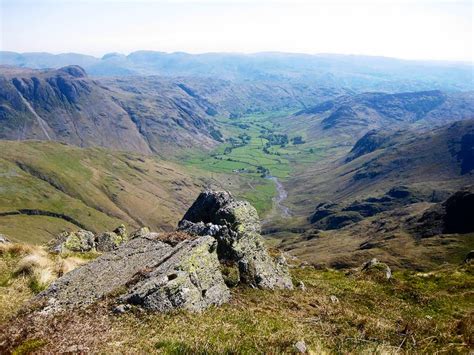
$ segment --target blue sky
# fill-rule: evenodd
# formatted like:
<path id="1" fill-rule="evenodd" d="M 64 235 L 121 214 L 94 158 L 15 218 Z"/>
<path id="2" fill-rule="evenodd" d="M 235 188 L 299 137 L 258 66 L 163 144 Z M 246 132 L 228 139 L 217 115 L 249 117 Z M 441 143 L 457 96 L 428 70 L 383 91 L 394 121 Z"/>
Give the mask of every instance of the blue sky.
<path id="1" fill-rule="evenodd" d="M 376 55 L 412 59 L 458 60 L 473 61 L 473 1 L 383 0 L 281 0 L 277 1 L 223 0 L 149 0 L 135 1 L 97 0 L 93 1 L 71 0 L 1 0 L 0 14 L 1 28 L 0 49 L 20 52 L 41 51 L 56 53 L 77 52 L 100 56 L 109 52 L 127 53 L 142 49 L 171 52 L 180 51 L 195 53 L 218 51 L 235 52 L 283 51 L 289 52 L 357 54 Z"/>

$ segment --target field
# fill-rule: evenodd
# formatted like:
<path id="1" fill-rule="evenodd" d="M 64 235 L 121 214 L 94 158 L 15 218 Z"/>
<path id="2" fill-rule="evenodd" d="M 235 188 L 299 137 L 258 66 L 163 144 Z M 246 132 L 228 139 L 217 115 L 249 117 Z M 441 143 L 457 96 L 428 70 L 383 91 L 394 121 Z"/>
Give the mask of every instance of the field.
<path id="1" fill-rule="evenodd" d="M 290 112 L 272 112 L 264 114 L 255 114 L 234 118 L 221 118 L 217 120 L 220 128 L 226 138 L 226 142 L 210 152 L 187 152 L 181 160 L 187 165 L 210 172 L 216 177 L 220 174 L 224 174 L 237 176 L 237 186 L 224 186 L 237 195 L 250 201 L 257 209 L 261 216 L 269 215 L 273 205 L 272 199 L 277 195 L 276 184 L 267 178 L 274 177 L 284 184 L 295 172 L 295 165 L 313 163 L 321 157 L 325 149 L 323 141 L 309 144 L 305 140 L 305 130 L 296 130 L 292 129 L 290 134 L 287 126 L 281 123 L 289 120 Z"/>

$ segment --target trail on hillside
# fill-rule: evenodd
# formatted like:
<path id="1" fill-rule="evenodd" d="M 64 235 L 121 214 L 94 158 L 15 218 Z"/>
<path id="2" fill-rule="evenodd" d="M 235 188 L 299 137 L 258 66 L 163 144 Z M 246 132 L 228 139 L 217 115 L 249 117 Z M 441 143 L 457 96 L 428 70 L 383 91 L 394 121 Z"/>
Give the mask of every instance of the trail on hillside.
<path id="1" fill-rule="evenodd" d="M 277 177 L 271 176 L 267 176 L 266 178 L 271 180 L 275 183 L 277 191 L 277 196 L 273 198 L 274 203 L 275 205 L 275 209 L 280 211 L 281 215 L 284 217 L 290 217 L 292 214 L 290 210 L 287 206 L 283 205 L 283 202 L 287 199 L 288 195 L 287 192 L 284 187 L 278 179 Z"/>
<path id="2" fill-rule="evenodd" d="M 48 133 L 46 129 L 47 125 L 45 121 L 39 116 L 35 110 L 28 101 L 21 93 L 19 90 L 18 93 L 24 103 L 25 104 L 36 119 L 43 132 L 49 141 L 51 141 L 51 138 Z"/>

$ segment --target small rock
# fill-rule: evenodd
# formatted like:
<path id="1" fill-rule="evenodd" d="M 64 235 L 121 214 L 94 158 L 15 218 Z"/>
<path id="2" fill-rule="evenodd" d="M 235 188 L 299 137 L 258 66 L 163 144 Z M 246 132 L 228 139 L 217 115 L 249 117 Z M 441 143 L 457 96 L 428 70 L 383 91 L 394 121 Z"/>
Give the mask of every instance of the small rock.
<path id="1" fill-rule="evenodd" d="M 113 231 L 114 233 L 123 238 L 127 238 L 126 227 L 122 224 L 119 226 L 114 230 Z"/>
<path id="2" fill-rule="evenodd" d="M 121 304 L 114 307 L 113 312 L 113 313 L 118 314 L 122 314 L 129 310 L 131 307 L 130 305 L 126 304 Z"/>
<path id="3" fill-rule="evenodd" d="M 301 340 L 297 342 L 294 346 L 297 352 L 302 353 L 306 353 L 307 351 L 307 347 L 304 341 L 305 340 Z"/>
<path id="4" fill-rule="evenodd" d="M 150 233 L 150 229 L 147 227 L 142 227 L 138 229 L 130 233 L 130 234 L 128 237 L 129 240 L 131 240 L 135 238 L 142 237 Z"/>
<path id="5" fill-rule="evenodd" d="M 0 235 L 0 244 L 5 244 L 10 243 L 10 241 L 5 235 L 1 234 Z"/>
<path id="6" fill-rule="evenodd" d="M 298 281 L 297 286 L 300 290 L 305 291 L 306 291 L 306 287 L 303 281 L 299 280 L 301 281 Z"/>
<path id="7" fill-rule="evenodd" d="M 97 251 L 102 252 L 107 252 L 112 251 L 118 248 L 119 244 L 120 245 L 124 242 L 126 238 L 124 238 L 120 235 L 119 235 L 114 232 L 106 232 L 98 234 L 95 238 L 95 246 Z"/>
<path id="8" fill-rule="evenodd" d="M 334 304 L 339 303 L 339 299 L 334 295 L 330 295 L 330 301 Z"/>
<path id="9" fill-rule="evenodd" d="M 93 250 L 95 246 L 94 243 L 94 234 L 89 231 L 83 229 L 73 232 L 68 232 L 66 231 L 58 235 L 51 248 L 51 251 L 56 253 L 79 252 L 87 252 Z"/>
<path id="10" fill-rule="evenodd" d="M 474 250 L 471 250 L 466 256 L 464 260 L 464 263 L 469 263 L 474 260 Z"/>
<path id="11" fill-rule="evenodd" d="M 369 261 L 363 265 L 362 270 L 364 272 L 382 272 L 384 273 L 387 280 L 391 279 L 392 275 L 392 273 L 390 267 L 386 264 L 378 261 L 378 259 L 374 258 Z"/>

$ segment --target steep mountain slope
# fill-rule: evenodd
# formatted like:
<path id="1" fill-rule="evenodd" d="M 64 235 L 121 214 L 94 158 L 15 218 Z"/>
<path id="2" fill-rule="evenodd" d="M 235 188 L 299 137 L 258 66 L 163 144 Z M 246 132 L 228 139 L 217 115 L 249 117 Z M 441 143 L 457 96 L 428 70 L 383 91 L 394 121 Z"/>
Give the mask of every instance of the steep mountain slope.
<path id="1" fill-rule="evenodd" d="M 216 144 L 215 129 L 209 117 L 197 103 L 194 98 L 179 90 L 168 93 L 160 92 L 158 97 L 154 98 L 157 103 L 154 107 L 147 107 L 142 103 L 134 102 L 137 106 L 142 105 L 142 112 L 138 115 L 127 111 L 128 105 L 120 101 L 118 95 L 100 83 L 87 77 L 82 68 L 75 66 L 54 70 L 37 71 L 2 67 L 0 79 L 0 139 L 37 139 L 61 141 L 81 146 L 101 146 L 121 150 L 133 151 L 148 154 L 166 147 L 165 142 L 170 138 L 179 146 L 189 146 L 196 145 L 211 146 Z"/>
<path id="2" fill-rule="evenodd" d="M 315 201 L 322 202 L 330 201 L 335 202 L 351 201 L 383 194 L 393 187 L 401 185 L 410 186 L 419 186 L 427 189 L 453 191 L 474 181 L 474 172 L 472 164 L 472 157 L 474 126 L 474 120 L 463 120 L 425 132 L 414 131 L 410 130 L 390 133 L 383 131 L 379 133 L 371 132 L 359 140 L 345 158 L 332 163 L 332 168 L 318 170 L 318 174 L 311 174 L 310 170 L 293 180 L 289 192 L 294 196 L 299 196 L 307 202 L 313 195 Z"/>
<path id="3" fill-rule="evenodd" d="M 242 81 L 248 80 L 285 82 L 289 80 L 316 83 L 321 86 L 342 87 L 358 90 L 377 90 L 397 92 L 401 91 L 438 89 L 445 90 L 474 90 L 472 79 L 472 65 L 465 63 L 407 61 L 392 58 L 326 54 L 316 55 L 289 53 L 257 53 L 253 54 L 219 53 L 191 54 L 179 52 L 171 53 L 148 51 L 137 51 L 127 55 L 111 53 L 99 58 L 76 54 L 65 54 L 55 55 L 44 53 L 24 53 L 0 52 L 0 64 L 37 68 L 54 68 L 75 64 L 84 66 L 92 75 L 103 76 L 151 75 L 208 77 L 221 78 Z"/>
<path id="4" fill-rule="evenodd" d="M 0 233 L 8 235 L 11 239 L 39 243 L 44 242 L 63 229 L 76 229 L 80 227 L 95 231 L 111 230 L 123 222 L 134 227 L 145 225 L 157 229 L 170 229 L 175 227 L 179 218 L 193 199 L 205 184 L 205 175 L 197 171 L 190 172 L 181 167 L 154 157 L 146 157 L 130 153 L 113 152 L 99 148 L 90 148 L 84 149 L 53 142 L 28 141 L 24 142 L 0 141 Z"/>
<path id="5" fill-rule="evenodd" d="M 296 115 L 315 122 L 315 129 L 319 128 L 332 134 L 348 134 L 358 138 L 370 129 L 387 128 L 400 128 L 409 124 L 431 127 L 445 124 L 457 120 L 469 118 L 474 118 L 474 93 L 460 93 L 450 94 L 435 90 L 427 91 L 389 94 L 385 93 L 367 93 L 343 96 L 300 111 Z"/>

